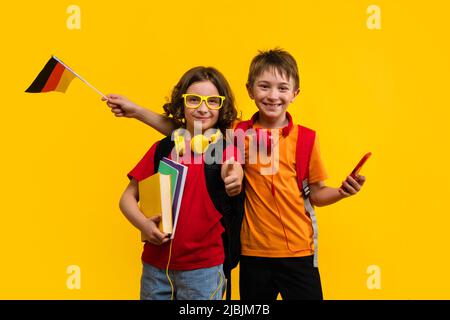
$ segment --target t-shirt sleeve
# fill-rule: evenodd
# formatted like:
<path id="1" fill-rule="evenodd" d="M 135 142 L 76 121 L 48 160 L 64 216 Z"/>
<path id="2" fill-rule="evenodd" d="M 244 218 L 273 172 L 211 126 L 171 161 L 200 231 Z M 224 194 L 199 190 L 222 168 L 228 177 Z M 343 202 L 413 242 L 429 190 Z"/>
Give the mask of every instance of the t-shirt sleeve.
<path id="1" fill-rule="evenodd" d="M 147 152 L 134 168 L 127 175 L 130 180 L 133 178 L 138 181 L 140 181 L 154 174 L 154 160 L 155 152 L 156 148 L 159 143 L 160 142 L 156 142 Z"/>
<path id="2" fill-rule="evenodd" d="M 309 182 L 310 184 L 325 180 L 328 178 L 324 164 L 321 158 L 318 139 L 317 140 L 317 136 L 316 136 L 313 147 L 310 160 L 309 169 Z"/>

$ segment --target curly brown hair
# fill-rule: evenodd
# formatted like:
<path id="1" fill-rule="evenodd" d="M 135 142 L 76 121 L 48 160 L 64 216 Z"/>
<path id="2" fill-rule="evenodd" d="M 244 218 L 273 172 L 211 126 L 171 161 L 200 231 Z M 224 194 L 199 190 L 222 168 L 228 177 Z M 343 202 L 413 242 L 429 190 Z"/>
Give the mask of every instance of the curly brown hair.
<path id="1" fill-rule="evenodd" d="M 225 134 L 227 128 L 231 127 L 233 122 L 237 117 L 237 109 L 236 111 L 234 96 L 228 83 L 224 76 L 216 69 L 212 67 L 197 66 L 187 71 L 181 78 L 172 91 L 170 101 L 163 105 L 163 108 L 166 116 L 171 117 L 180 127 L 185 127 L 184 102 L 182 96 L 192 84 L 196 82 L 209 81 L 216 87 L 220 95 L 225 96 L 226 98 L 223 103 L 223 105 L 219 112 L 219 118 L 215 126 L 216 128 L 220 129 L 223 134 Z"/>

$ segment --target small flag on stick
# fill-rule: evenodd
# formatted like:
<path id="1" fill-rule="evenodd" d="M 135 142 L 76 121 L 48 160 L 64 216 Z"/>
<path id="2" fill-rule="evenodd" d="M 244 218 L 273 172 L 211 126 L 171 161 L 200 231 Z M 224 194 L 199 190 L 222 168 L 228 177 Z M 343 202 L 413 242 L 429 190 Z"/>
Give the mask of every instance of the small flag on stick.
<path id="1" fill-rule="evenodd" d="M 106 98 L 106 96 L 94 87 L 55 56 L 52 56 L 37 77 L 30 86 L 25 92 L 32 93 L 37 93 L 55 91 L 62 92 L 64 93 L 67 89 L 72 80 L 77 77 L 87 85 L 95 91 L 102 96 Z"/>

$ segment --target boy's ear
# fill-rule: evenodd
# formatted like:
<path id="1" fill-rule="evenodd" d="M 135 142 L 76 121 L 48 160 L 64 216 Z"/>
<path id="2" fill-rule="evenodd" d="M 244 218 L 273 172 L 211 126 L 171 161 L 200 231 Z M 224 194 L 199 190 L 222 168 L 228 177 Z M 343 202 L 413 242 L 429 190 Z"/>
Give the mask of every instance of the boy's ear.
<path id="1" fill-rule="evenodd" d="M 250 83 L 246 83 L 246 88 L 249 95 L 252 100 L 254 99 L 254 95 L 253 94 L 252 89 L 249 84 Z"/>
<path id="2" fill-rule="evenodd" d="M 296 91 L 295 89 L 294 95 L 291 101 L 291 103 L 295 101 L 296 98 L 300 92 L 300 88 L 299 87 Z"/>

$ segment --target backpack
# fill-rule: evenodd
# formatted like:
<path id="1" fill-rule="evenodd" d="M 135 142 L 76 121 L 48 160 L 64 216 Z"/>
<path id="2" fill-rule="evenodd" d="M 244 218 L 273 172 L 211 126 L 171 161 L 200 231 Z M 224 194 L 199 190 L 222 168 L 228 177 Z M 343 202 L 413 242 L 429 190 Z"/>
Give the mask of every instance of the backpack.
<path id="1" fill-rule="evenodd" d="M 314 252 L 314 267 L 318 268 L 318 231 L 316 215 L 314 209 L 309 200 L 310 190 L 308 179 L 309 179 L 309 166 L 311 155 L 315 140 L 316 132 L 304 126 L 298 125 L 298 133 L 296 149 L 296 161 L 297 183 L 304 199 L 305 211 L 310 217 L 313 230 Z M 236 125 L 235 130 L 242 129 L 244 132 L 253 128 L 253 125 L 259 113 L 255 113 L 250 120 L 240 122 Z M 292 118 L 290 114 L 286 113 L 289 121 L 289 125 L 282 129 L 282 135 L 288 135 L 292 126 Z"/>
<path id="2" fill-rule="evenodd" d="M 240 234 L 244 211 L 244 203 L 245 195 L 243 191 L 238 195 L 230 198 L 226 193 L 221 175 L 221 165 L 216 163 L 210 164 L 204 163 L 204 170 L 207 190 L 215 208 L 222 214 L 221 222 L 225 230 L 222 235 L 225 257 L 223 265 L 224 274 L 226 279 L 226 299 L 231 300 L 231 271 L 238 265 L 241 252 Z M 167 136 L 157 145 L 154 158 L 154 172 L 158 171 L 160 161 L 163 157 L 167 157 L 171 152 L 175 144 L 172 140 L 171 136 Z M 226 142 L 222 140 L 223 150 L 214 149 L 211 155 L 215 157 L 215 151 L 223 152 L 226 146 Z"/>

